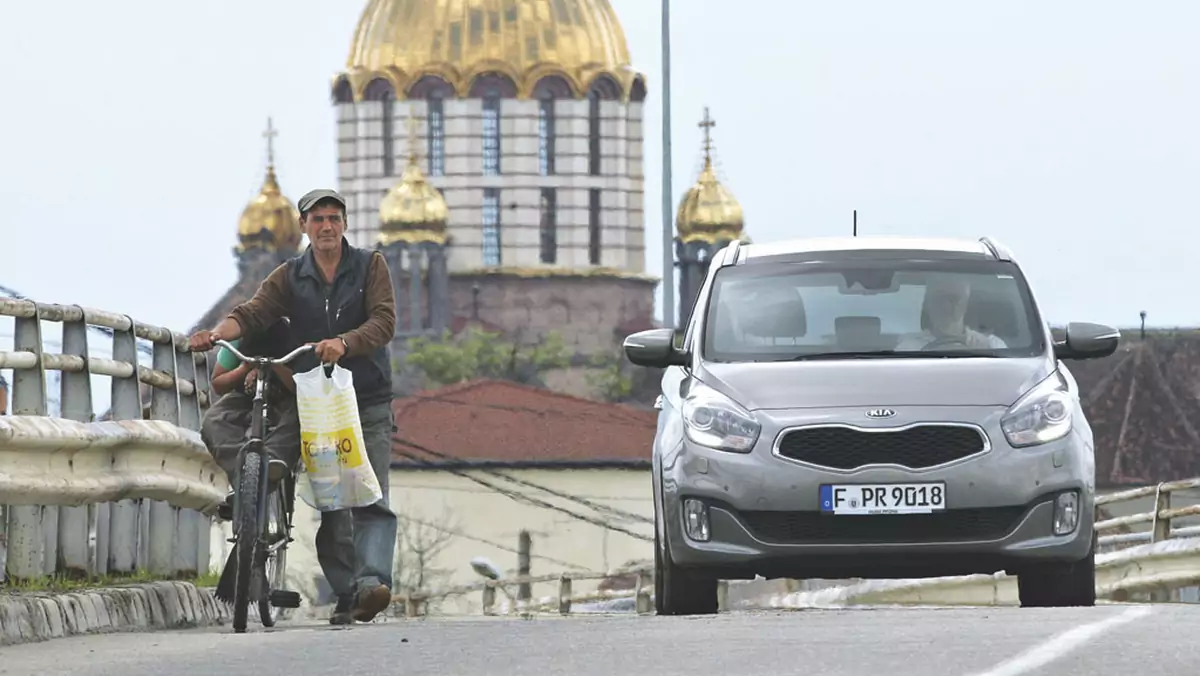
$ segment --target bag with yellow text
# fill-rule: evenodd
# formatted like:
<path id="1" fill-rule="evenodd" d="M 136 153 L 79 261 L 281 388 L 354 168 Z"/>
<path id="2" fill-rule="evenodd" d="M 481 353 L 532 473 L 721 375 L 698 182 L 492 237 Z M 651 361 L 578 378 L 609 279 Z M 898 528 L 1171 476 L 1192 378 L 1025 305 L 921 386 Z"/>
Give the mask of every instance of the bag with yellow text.
<path id="1" fill-rule="evenodd" d="M 371 505 L 381 499 L 382 491 L 365 449 L 365 443 L 351 371 L 333 364 L 331 377 L 325 375 L 325 366 L 321 365 L 307 372 L 293 374 L 300 424 L 302 472 L 297 478 L 297 492 L 305 502 L 315 509 L 324 512 Z"/>

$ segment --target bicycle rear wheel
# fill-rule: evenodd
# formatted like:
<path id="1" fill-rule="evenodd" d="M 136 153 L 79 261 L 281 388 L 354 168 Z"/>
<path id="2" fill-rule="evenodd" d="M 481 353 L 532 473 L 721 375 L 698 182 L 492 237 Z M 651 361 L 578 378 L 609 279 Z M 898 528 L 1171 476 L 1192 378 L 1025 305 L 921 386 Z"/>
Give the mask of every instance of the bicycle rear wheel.
<path id="1" fill-rule="evenodd" d="M 253 448 L 247 448 L 238 480 L 236 527 L 236 569 L 233 616 L 233 626 L 235 633 L 244 633 L 246 629 L 254 569 L 254 562 L 261 530 L 258 511 L 258 504 L 261 477 L 261 452 Z"/>

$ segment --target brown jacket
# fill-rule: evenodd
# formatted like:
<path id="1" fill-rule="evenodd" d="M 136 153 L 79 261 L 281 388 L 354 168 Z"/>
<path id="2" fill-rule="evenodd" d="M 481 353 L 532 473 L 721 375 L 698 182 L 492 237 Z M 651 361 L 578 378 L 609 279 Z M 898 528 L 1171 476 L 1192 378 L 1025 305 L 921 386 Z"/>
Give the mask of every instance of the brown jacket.
<path id="1" fill-rule="evenodd" d="M 342 257 L 332 283 L 327 282 L 314 259 L 311 249 L 277 267 L 263 282 L 253 298 L 233 309 L 229 316 L 241 326 L 244 332 L 259 331 L 286 315 L 289 319 L 292 335 L 300 345 L 337 337 L 345 339 L 347 351 L 338 364 L 353 374 L 354 386 L 360 408 L 392 400 L 391 346 L 397 321 L 394 294 L 387 263 L 380 252 L 354 247 L 343 239 Z M 318 359 L 307 353 L 297 358 L 290 366 L 295 372 L 304 372 L 317 367 Z"/>
<path id="2" fill-rule="evenodd" d="M 396 321 L 395 298 L 389 270 L 386 261 L 381 253 L 374 251 L 368 271 L 367 284 L 364 291 L 368 315 L 367 321 L 357 328 L 340 334 L 346 340 L 348 357 L 365 356 L 378 349 L 390 345 L 395 332 Z M 292 291 L 286 263 L 279 266 L 269 274 L 251 299 L 233 309 L 229 316 L 238 322 L 244 333 L 263 330 L 283 316 L 288 316 L 292 301 Z"/>

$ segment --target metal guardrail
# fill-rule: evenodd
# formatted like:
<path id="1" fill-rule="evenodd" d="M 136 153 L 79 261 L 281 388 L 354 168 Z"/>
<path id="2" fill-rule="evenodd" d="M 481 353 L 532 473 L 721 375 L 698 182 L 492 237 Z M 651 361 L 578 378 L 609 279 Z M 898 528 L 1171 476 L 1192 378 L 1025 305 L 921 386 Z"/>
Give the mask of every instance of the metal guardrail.
<path id="1" fill-rule="evenodd" d="M 505 615 L 554 612 L 569 616 L 573 605 L 609 600 L 635 598 L 637 613 L 650 613 L 653 567 L 645 566 L 606 573 L 562 573 L 534 576 L 517 576 L 501 579 L 486 579 L 478 582 L 431 591 L 415 591 L 393 595 L 393 604 L 402 604 L 408 617 L 424 615 L 429 602 L 472 593 L 482 593 L 482 614 L 488 616 L 502 614 L 497 609 L 497 593 L 503 594 L 509 601 Z M 573 583 L 599 580 L 636 575 L 636 585 L 630 589 L 600 590 L 575 594 L 572 590 Z M 511 588 L 544 583 L 558 583 L 558 595 L 551 600 L 541 599 L 519 599 L 511 592 Z"/>
<path id="2" fill-rule="evenodd" d="M 32 579 L 54 574 L 75 577 L 148 571 L 160 575 L 185 576 L 208 572 L 211 514 L 229 488 L 224 474 L 211 459 L 199 438 L 200 420 L 208 404 L 208 354 L 188 352 L 186 336 L 107 311 L 7 298 L 0 300 L 0 314 L 14 318 L 13 351 L 0 351 L 0 368 L 12 368 L 10 416 L 0 421 L 0 579 Z M 92 399 L 92 374 L 112 377 L 110 422 L 97 422 Z M 94 355 L 89 346 L 89 326 L 112 331 L 111 359 Z M 62 353 L 46 352 L 42 337 L 42 322 L 62 323 Z M 47 371 L 59 371 L 61 418 L 49 417 Z M 139 339 L 150 343 L 151 368 L 139 364 Z M 142 383 L 149 386 L 148 401 L 143 401 Z"/>
<path id="3" fill-rule="evenodd" d="M 1200 516 L 1200 504 L 1176 508 L 1171 508 L 1171 493 L 1200 487 L 1200 478 L 1190 478 L 1121 491 L 1097 497 L 1096 502 L 1097 513 L 1095 527 L 1099 533 L 1117 530 L 1124 530 L 1131 526 L 1150 523 L 1150 530 L 1139 532 L 1128 532 L 1112 535 L 1101 535 L 1098 542 L 1102 547 L 1135 543 L 1152 543 L 1173 538 L 1200 536 L 1200 526 L 1172 528 L 1172 520 L 1192 516 Z M 1101 507 L 1143 498 L 1155 496 L 1155 509 L 1138 514 L 1101 520 Z"/>

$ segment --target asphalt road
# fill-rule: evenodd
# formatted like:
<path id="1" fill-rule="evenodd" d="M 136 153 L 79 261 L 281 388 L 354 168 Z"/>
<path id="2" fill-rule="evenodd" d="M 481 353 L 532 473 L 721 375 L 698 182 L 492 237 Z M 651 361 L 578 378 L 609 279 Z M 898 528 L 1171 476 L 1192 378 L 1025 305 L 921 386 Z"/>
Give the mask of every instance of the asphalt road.
<path id="1" fill-rule="evenodd" d="M 69 673 L 73 676 L 132 676 L 306 674 L 386 674 L 456 676 L 534 674 L 584 676 L 684 675 L 823 676 L 1111 676 L 1195 676 L 1200 673 L 1200 605 L 1109 605 L 1087 609 L 915 608 L 737 612 L 702 618 L 615 616 L 549 617 L 532 619 L 480 618 L 387 621 L 344 628 L 314 623 L 292 624 L 235 636 L 228 627 L 184 631 L 82 637 L 0 648 L 0 675 Z"/>

